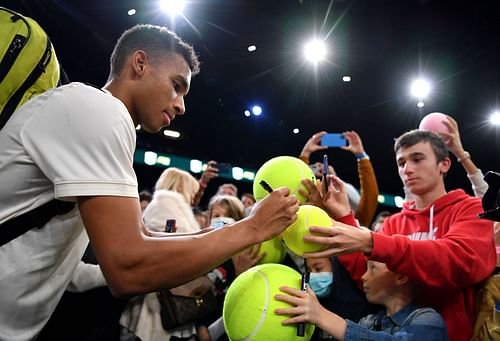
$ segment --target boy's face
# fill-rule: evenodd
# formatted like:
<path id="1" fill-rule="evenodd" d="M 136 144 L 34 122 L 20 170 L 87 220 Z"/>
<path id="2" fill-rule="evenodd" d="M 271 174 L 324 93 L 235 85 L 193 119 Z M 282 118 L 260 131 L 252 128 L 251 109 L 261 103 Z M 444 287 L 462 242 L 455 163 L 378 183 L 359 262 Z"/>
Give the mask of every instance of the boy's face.
<path id="1" fill-rule="evenodd" d="M 412 146 L 405 148 L 400 148 L 396 154 L 396 160 L 400 177 L 404 184 L 410 191 L 413 195 L 424 195 L 435 189 L 439 184 L 443 182 L 443 174 L 449 170 L 449 160 L 446 159 L 438 163 L 434 152 L 429 142 L 420 142 Z"/>
<path id="2" fill-rule="evenodd" d="M 367 269 L 361 278 L 363 283 L 363 289 L 369 302 L 376 304 L 383 304 L 387 302 L 388 298 L 392 297 L 397 288 L 396 278 L 396 274 L 388 269 L 384 262 L 383 263 L 372 261 L 367 261 Z"/>

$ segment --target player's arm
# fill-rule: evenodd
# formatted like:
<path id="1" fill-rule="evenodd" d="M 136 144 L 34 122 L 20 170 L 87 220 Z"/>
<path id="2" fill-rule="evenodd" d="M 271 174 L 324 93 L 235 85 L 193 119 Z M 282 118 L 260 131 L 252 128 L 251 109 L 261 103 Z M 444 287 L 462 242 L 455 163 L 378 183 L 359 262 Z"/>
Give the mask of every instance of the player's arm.
<path id="1" fill-rule="evenodd" d="M 150 292 L 162 287 L 166 288 L 178 285 L 207 272 L 233 255 L 249 246 L 271 238 L 282 232 L 295 219 L 299 204 L 294 196 L 289 196 L 288 189 L 277 189 L 256 206 L 251 216 L 229 227 L 196 235 L 190 235 L 161 238 L 148 236 L 143 233 L 139 204 L 136 198 L 120 197 L 82 197 L 78 199 L 79 208 L 93 247 L 109 286 L 115 295 L 120 296 Z"/>

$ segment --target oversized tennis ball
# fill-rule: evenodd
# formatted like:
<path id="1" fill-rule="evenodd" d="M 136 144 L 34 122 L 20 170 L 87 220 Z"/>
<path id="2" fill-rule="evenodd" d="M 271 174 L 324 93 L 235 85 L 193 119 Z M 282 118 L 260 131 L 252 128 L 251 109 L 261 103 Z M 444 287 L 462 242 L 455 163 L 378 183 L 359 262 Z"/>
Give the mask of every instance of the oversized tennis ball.
<path id="1" fill-rule="evenodd" d="M 238 276 L 230 286 L 225 296 L 223 308 L 223 319 L 226 332 L 231 341 L 249 340 L 258 341 L 282 341 L 295 340 L 308 341 L 312 336 L 314 329 L 314 325 L 306 324 L 305 337 L 298 337 L 296 325 L 283 326 L 280 322 L 291 317 L 283 315 L 276 315 L 274 311 L 279 308 L 289 308 L 290 304 L 278 301 L 274 298 L 276 294 L 285 294 L 278 289 L 284 285 L 300 289 L 301 276 L 296 270 L 280 264 L 263 264 L 251 268 Z"/>
<path id="2" fill-rule="evenodd" d="M 261 243 L 259 251 L 259 254 L 266 253 L 266 254 L 257 264 L 274 263 L 281 263 L 285 259 L 286 253 L 286 249 L 281 238 L 279 236 Z"/>
<path id="3" fill-rule="evenodd" d="M 300 206 L 297 214 L 298 216 L 297 220 L 286 229 L 282 234 L 283 240 L 288 248 L 298 255 L 303 256 L 304 252 L 315 252 L 323 250 L 325 246 L 318 244 L 305 242 L 303 238 L 306 235 L 321 235 L 319 234 L 310 232 L 309 227 L 311 226 L 332 227 L 332 220 L 325 211 L 318 207 L 310 205 L 303 205 Z"/>
<path id="4" fill-rule="evenodd" d="M 449 132 L 448 127 L 442 122 L 447 120 L 446 115 L 442 113 L 437 112 L 433 112 L 428 114 L 424 116 L 419 125 L 419 129 L 433 132 L 438 135 L 440 132 Z"/>
<path id="5" fill-rule="evenodd" d="M 312 171 L 308 165 L 298 158 L 287 156 L 279 156 L 269 160 L 262 165 L 256 173 L 253 185 L 253 191 L 255 199 L 258 201 L 265 197 L 268 193 L 261 185 L 260 183 L 263 179 L 272 189 L 276 189 L 280 187 L 289 187 L 291 194 L 295 195 L 300 202 L 305 202 L 306 198 L 299 193 L 298 190 L 300 188 L 307 192 L 306 188 L 300 183 L 304 179 L 311 179 L 314 183 L 315 177 Z"/>

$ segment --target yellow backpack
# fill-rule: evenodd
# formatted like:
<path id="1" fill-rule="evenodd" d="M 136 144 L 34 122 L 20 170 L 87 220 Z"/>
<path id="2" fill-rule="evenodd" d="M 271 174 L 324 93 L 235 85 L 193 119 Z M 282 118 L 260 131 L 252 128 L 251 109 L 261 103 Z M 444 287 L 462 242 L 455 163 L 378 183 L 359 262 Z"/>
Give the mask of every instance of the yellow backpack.
<path id="1" fill-rule="evenodd" d="M 0 54 L 0 130 L 4 126 L 15 110 L 29 99 L 40 94 L 49 89 L 57 86 L 60 78 L 60 67 L 53 47 L 48 36 L 36 21 L 6 8 L 0 7 Z"/>

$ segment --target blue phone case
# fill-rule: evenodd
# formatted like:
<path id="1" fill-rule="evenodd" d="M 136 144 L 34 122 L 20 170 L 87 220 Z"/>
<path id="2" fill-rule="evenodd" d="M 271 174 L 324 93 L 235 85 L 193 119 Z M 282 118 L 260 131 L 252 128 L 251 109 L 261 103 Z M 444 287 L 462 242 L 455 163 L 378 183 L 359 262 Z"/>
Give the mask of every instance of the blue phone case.
<path id="1" fill-rule="evenodd" d="M 343 135 L 338 133 L 332 133 L 330 134 L 326 134 L 321 137 L 321 145 L 324 146 L 333 147 L 337 147 L 346 146 L 347 142 Z"/>

